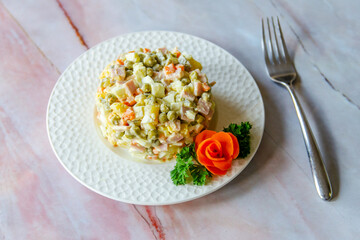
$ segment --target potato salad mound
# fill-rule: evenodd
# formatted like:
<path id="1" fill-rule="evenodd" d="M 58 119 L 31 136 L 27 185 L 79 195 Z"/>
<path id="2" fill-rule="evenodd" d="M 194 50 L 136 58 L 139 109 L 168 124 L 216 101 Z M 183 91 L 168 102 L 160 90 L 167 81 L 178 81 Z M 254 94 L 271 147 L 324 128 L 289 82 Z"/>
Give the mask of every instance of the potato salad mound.
<path id="1" fill-rule="evenodd" d="M 212 98 L 211 90 L 215 82 L 209 83 L 206 75 L 201 72 L 202 68 L 201 64 L 190 55 L 181 52 L 176 48 L 170 51 L 165 48 L 160 48 L 154 51 L 140 48 L 136 51 L 121 54 L 118 59 L 110 63 L 103 71 L 100 76 L 100 83 L 96 96 L 96 102 L 97 116 L 102 134 L 113 146 L 123 146 L 129 148 L 130 152 L 138 157 L 150 160 L 157 160 L 166 161 L 174 158 L 181 148 L 193 142 L 195 136 L 208 126 L 215 109 L 215 104 Z"/>

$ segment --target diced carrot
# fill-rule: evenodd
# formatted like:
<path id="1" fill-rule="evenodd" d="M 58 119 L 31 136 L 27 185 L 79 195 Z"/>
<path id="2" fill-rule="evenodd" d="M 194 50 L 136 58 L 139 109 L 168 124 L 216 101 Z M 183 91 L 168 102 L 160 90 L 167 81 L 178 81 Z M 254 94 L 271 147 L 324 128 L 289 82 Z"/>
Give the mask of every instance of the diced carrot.
<path id="1" fill-rule="evenodd" d="M 175 72 L 175 67 L 173 63 L 170 64 L 164 67 L 165 74 L 167 74 L 167 75 Z"/>
<path id="2" fill-rule="evenodd" d="M 127 53 L 134 53 L 136 51 L 130 51 Z"/>
<path id="3" fill-rule="evenodd" d="M 123 113 L 121 117 L 123 118 L 121 119 L 127 120 L 131 120 L 135 119 L 135 113 L 132 108 L 128 108 L 125 112 L 126 113 Z"/>
<path id="4" fill-rule="evenodd" d="M 136 104 L 136 102 L 134 98 L 132 97 L 131 98 L 127 98 L 124 102 L 123 100 L 123 103 L 128 106 L 134 106 L 132 105 Z"/>
<path id="5" fill-rule="evenodd" d="M 128 126 L 129 125 L 127 121 L 128 120 L 122 119 L 121 120 L 121 125 L 124 126 Z"/>
<path id="6" fill-rule="evenodd" d="M 117 59 L 117 61 L 120 65 L 124 65 L 124 64 L 123 60 L 119 59 Z"/>
<path id="7" fill-rule="evenodd" d="M 178 59 L 181 54 L 181 52 L 177 51 L 176 54 L 176 56 Z"/>
<path id="8" fill-rule="evenodd" d="M 207 83 L 203 83 L 202 86 L 204 92 L 205 90 L 205 92 L 210 90 L 211 88 Z"/>
<path id="9" fill-rule="evenodd" d="M 176 69 L 181 69 L 181 71 L 184 71 L 184 65 L 178 64 L 176 65 Z"/>
<path id="10" fill-rule="evenodd" d="M 150 49 L 146 48 L 144 48 L 144 52 L 147 53 L 151 51 Z"/>

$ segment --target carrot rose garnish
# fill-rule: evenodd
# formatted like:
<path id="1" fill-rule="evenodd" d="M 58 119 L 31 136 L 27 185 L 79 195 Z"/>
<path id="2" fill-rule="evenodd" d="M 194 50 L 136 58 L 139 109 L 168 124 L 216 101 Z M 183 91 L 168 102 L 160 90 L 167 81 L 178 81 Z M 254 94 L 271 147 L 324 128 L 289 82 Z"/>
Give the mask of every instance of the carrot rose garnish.
<path id="1" fill-rule="evenodd" d="M 204 165 L 210 172 L 216 175 L 225 175 L 228 170 L 232 164 L 232 160 L 236 158 L 239 152 L 239 144 L 236 137 L 232 133 L 220 132 L 217 133 L 213 131 L 205 130 L 197 136 L 195 140 L 196 148 L 196 152 L 197 158 L 200 164 Z"/>

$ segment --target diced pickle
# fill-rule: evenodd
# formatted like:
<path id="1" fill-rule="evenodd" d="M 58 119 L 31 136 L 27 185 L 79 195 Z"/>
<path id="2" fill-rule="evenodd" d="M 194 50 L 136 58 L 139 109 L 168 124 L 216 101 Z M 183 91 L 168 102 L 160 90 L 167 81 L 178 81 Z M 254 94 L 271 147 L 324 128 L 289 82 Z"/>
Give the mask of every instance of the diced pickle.
<path id="1" fill-rule="evenodd" d="M 144 91 L 146 93 L 151 92 L 151 85 L 149 83 L 145 83 L 145 85 L 144 83 L 141 89 L 143 90 L 141 91 Z"/>
<path id="2" fill-rule="evenodd" d="M 157 138 L 158 136 L 158 131 L 156 130 L 150 130 L 148 133 L 148 138 L 149 140 L 153 140 Z"/>
<path id="3" fill-rule="evenodd" d="M 190 74 L 190 76 L 189 76 L 192 81 L 194 81 L 198 79 L 198 73 L 194 71 L 193 70 Z"/>
<path id="4" fill-rule="evenodd" d="M 126 70 L 126 77 L 128 77 L 132 75 L 133 75 L 133 71 L 131 70 Z"/>
<path id="5" fill-rule="evenodd" d="M 198 114 L 197 113 L 195 120 L 197 123 L 202 123 L 205 119 L 202 115 Z"/>
<path id="6" fill-rule="evenodd" d="M 116 131 L 115 136 L 115 138 L 120 139 L 124 136 L 125 132 L 121 131 Z"/>
<path id="7" fill-rule="evenodd" d="M 153 69 L 149 67 L 147 69 L 147 75 L 151 77 L 153 76 Z"/>

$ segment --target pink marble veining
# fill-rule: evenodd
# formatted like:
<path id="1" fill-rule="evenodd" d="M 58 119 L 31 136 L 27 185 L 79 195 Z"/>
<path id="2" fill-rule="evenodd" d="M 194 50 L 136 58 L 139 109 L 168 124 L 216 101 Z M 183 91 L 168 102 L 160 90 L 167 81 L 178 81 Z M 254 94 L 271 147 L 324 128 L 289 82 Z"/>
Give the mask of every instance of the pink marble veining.
<path id="1" fill-rule="evenodd" d="M 125 1 L 79 1 L 59 0 L 19 1 L 1 0 L 0 5 L 0 239 L 211 239 L 355 239 L 359 234 L 360 188 L 359 171 L 359 97 L 356 93 L 360 85 L 353 79 L 360 73 L 354 64 L 359 62 L 358 54 L 360 47 L 353 42 L 360 29 L 358 13 L 360 6 L 356 1 L 348 0 L 342 5 L 334 1 L 308 3 L 279 0 L 266 2 L 256 1 L 222 3 L 199 1 L 193 2 L 159 1 L 155 3 L 150 1 L 129 2 Z M 244 63 L 255 77 L 263 95 L 266 109 L 266 127 L 262 143 L 254 159 L 242 174 L 222 189 L 210 195 L 187 203 L 160 207 L 139 206 L 117 202 L 103 197 L 85 188 L 70 176 L 58 162 L 52 151 L 47 137 L 45 120 L 47 101 L 59 75 L 74 59 L 88 48 L 108 38 L 131 31 L 154 30 L 182 31 L 204 37 L 227 49 Z M 296 118 L 287 94 L 266 79 L 259 42 L 260 37 L 259 18 L 271 15 L 280 15 L 291 46 L 295 48 L 295 62 L 302 79 L 296 87 L 325 156 L 334 185 L 335 201 L 328 203 L 322 202 L 316 195 Z M 343 33 L 343 38 L 335 38 L 340 29 Z"/>

